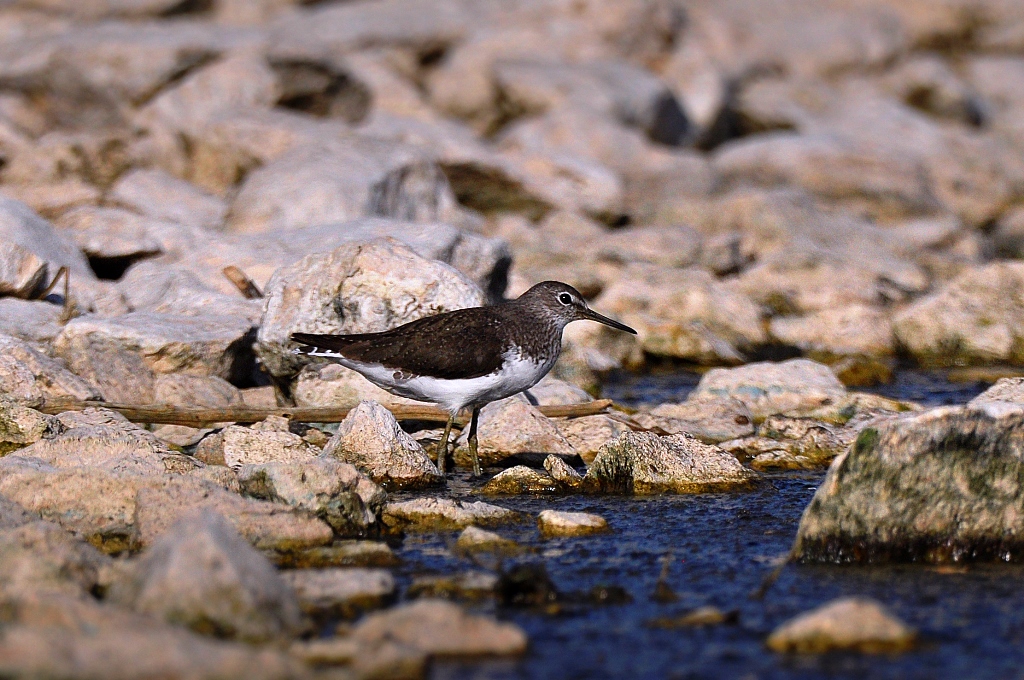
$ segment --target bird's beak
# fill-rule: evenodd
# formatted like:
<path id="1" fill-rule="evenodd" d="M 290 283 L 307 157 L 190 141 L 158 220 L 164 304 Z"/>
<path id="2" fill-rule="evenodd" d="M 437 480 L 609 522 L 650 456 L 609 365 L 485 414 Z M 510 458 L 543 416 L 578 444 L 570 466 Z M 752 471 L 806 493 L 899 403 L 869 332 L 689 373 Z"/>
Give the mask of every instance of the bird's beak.
<path id="1" fill-rule="evenodd" d="M 637 331 L 619 322 L 586 308 L 580 311 L 581 316 L 586 319 L 593 320 L 611 327 L 620 330 L 636 335 Z"/>

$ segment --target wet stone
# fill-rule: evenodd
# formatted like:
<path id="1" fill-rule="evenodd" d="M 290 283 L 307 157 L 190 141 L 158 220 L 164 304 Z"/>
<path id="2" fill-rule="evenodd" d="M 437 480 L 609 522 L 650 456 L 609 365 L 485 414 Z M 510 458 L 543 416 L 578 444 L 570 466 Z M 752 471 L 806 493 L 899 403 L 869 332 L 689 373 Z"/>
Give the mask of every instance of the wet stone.
<path id="1" fill-rule="evenodd" d="M 459 536 L 454 547 L 455 552 L 464 554 L 485 553 L 493 553 L 511 555 L 523 552 L 525 548 L 516 542 L 491 531 L 474 526 L 470 526 L 465 528 Z"/>
<path id="2" fill-rule="evenodd" d="M 480 493 L 486 495 L 513 495 L 517 494 L 555 492 L 561 491 L 564 486 L 548 474 L 520 465 L 502 471 L 493 477 L 480 489 Z"/>
<path id="3" fill-rule="evenodd" d="M 540 512 L 537 522 L 541 535 L 546 538 L 583 536 L 611 531 L 605 518 L 590 513 L 558 511 L 547 509 Z"/>
<path id="4" fill-rule="evenodd" d="M 328 567 L 388 567 L 398 565 L 400 560 L 391 548 L 384 542 L 361 540 L 341 540 L 329 546 L 321 546 L 289 553 L 273 552 L 267 555 L 278 567 L 298 569 L 320 569 Z"/>
<path id="5" fill-rule="evenodd" d="M 480 600 L 494 597 L 499 577 L 491 572 L 474 571 L 450 575 L 439 575 L 421 576 L 414 578 L 407 592 L 408 596 L 412 598 L 439 598 L 449 600 Z"/>
<path id="6" fill-rule="evenodd" d="M 385 525 L 391 528 L 415 530 L 449 530 L 460 529 L 471 525 L 486 526 L 498 526 L 522 520 L 521 513 L 483 502 L 467 502 L 443 498 L 423 498 L 413 500 L 388 503 L 384 509 L 382 518 Z"/>
<path id="7" fill-rule="evenodd" d="M 816 408 L 834 402 L 846 396 L 846 389 L 831 370 L 827 366 L 805 359 L 795 359 L 779 363 L 762 362 L 729 369 L 713 369 L 705 374 L 688 400 L 695 401 L 706 398 L 735 398 L 748 407 L 755 419 L 778 413 L 790 413 Z"/>
<path id="8" fill-rule="evenodd" d="M 685 435 L 660 436 L 645 432 L 627 432 L 615 442 L 603 447 L 590 467 L 584 479 L 584 487 L 591 492 L 631 493 L 640 495 L 664 493 L 697 493 L 748 488 L 756 478 L 756 473 L 744 468 L 734 456 L 715 446 L 704 444 L 693 438 Z"/>
<path id="9" fill-rule="evenodd" d="M 836 600 L 788 621 L 773 631 L 766 641 L 767 646 L 774 651 L 804 654 L 817 654 L 836 650 L 857 651 L 867 653 L 892 653 L 906 651 L 914 645 L 916 635 L 914 631 L 890 613 L 879 602 L 866 598 L 844 598 Z"/>

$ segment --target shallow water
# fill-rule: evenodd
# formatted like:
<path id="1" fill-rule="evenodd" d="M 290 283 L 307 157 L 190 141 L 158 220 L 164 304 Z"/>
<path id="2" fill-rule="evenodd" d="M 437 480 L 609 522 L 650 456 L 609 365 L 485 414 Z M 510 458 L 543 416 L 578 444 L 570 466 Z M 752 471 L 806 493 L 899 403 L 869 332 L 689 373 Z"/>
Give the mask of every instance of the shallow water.
<path id="1" fill-rule="evenodd" d="M 546 508 L 594 512 L 606 518 L 614 532 L 600 536 L 542 541 L 532 523 L 499 530 L 536 550 L 534 554 L 505 561 L 504 569 L 523 563 L 542 563 L 565 601 L 550 611 L 478 603 L 470 606 L 518 623 L 530 634 L 530 651 L 519 660 L 436 663 L 430 677 L 437 679 L 492 678 L 897 678 L 1024 678 L 1024 565 L 1003 565 L 939 568 L 917 565 L 882 567 L 788 565 L 762 601 L 750 597 L 791 545 L 802 512 L 824 472 L 769 475 L 753 492 L 645 498 L 611 497 L 511 497 L 486 500 L 534 514 Z M 828 655 L 804 658 L 774 654 L 763 647 L 764 638 L 781 622 L 838 596 L 863 595 L 878 598 L 921 633 L 922 643 L 915 651 L 899 656 Z M 397 572 L 403 590 L 417 574 L 462 572 L 482 567 L 447 550 L 457 534 L 407 535 L 396 550 L 404 562 Z M 674 617 L 706 604 L 736 613 L 735 622 L 702 628 L 654 626 L 655 619 Z M 981 388 L 946 384 L 934 378 L 904 381 L 933 404 L 966 401 Z M 622 604 L 582 603 L 580 595 L 602 586 L 622 587 L 631 600 Z M 666 582 L 679 598 L 669 604 L 652 600 L 666 558 L 670 561 Z M 467 477 L 458 477 L 449 487 L 453 496 L 471 495 Z"/>

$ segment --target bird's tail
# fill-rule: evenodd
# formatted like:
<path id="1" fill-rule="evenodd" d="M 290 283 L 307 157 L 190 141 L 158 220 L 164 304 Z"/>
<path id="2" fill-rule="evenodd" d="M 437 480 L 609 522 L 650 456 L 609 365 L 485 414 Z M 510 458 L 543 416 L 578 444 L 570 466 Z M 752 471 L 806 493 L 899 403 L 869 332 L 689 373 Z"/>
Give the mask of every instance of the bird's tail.
<path id="1" fill-rule="evenodd" d="M 307 333 L 293 333 L 289 338 L 300 346 L 292 351 L 297 354 L 312 356 L 343 358 L 343 349 L 352 343 L 357 336 L 349 335 L 315 334 Z"/>

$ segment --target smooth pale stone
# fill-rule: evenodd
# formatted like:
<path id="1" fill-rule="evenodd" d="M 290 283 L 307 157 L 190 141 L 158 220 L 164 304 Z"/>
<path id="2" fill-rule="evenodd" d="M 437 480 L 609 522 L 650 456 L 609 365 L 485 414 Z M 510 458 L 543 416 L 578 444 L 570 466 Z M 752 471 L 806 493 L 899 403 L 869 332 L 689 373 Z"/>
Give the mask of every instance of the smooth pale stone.
<path id="1" fill-rule="evenodd" d="M 547 537 L 561 537 L 582 536 L 610 531 L 607 521 L 598 515 L 581 512 L 556 511 L 548 509 L 541 512 L 538 516 L 537 524 L 542 536 Z"/>
<path id="2" fill-rule="evenodd" d="M 879 602 L 866 598 L 853 597 L 834 600 L 816 609 L 796 617 L 778 627 L 768 638 L 766 643 L 769 648 L 778 652 L 793 652 L 807 654 L 818 654 L 834 650 L 852 650 L 870 653 L 889 653 L 906 651 L 913 646 L 916 636 L 914 631 L 886 610 Z"/>

